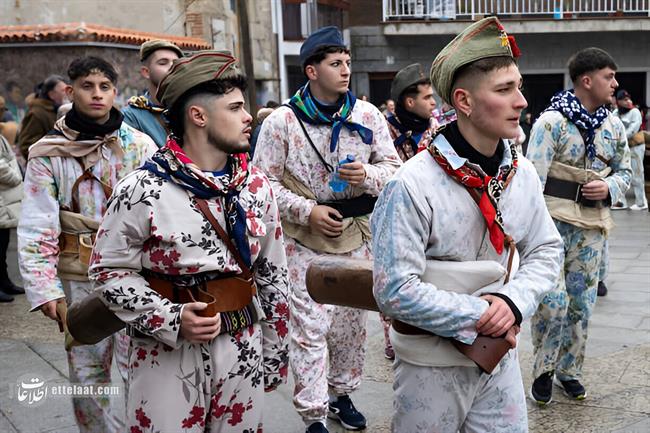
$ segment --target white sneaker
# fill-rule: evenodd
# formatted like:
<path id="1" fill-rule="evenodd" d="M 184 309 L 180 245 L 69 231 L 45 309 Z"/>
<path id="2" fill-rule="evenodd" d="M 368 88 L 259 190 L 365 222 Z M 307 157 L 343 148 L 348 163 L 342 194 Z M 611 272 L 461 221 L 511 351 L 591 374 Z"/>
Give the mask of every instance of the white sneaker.
<path id="1" fill-rule="evenodd" d="M 628 209 L 628 206 L 623 204 L 620 202 L 617 203 L 611 206 L 611 209 L 614 210 L 623 210 Z"/>
<path id="2" fill-rule="evenodd" d="M 648 205 L 646 202 L 646 204 L 642 206 L 638 206 L 637 204 L 634 204 L 629 207 L 630 210 L 638 211 L 642 210 L 646 210 L 648 209 Z"/>

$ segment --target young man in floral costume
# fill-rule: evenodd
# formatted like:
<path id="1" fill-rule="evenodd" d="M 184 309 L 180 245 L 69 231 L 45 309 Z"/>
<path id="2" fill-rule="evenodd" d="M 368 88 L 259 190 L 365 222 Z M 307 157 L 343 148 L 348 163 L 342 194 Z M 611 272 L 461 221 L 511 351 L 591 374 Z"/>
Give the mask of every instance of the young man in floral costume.
<path id="1" fill-rule="evenodd" d="M 126 325 L 131 337 L 127 426 L 129 432 L 261 432 L 264 392 L 273 390 L 286 379 L 288 362 L 288 280 L 280 216 L 269 182 L 262 172 L 246 163 L 252 119 L 243 106 L 246 78 L 237 70 L 236 59 L 226 52 L 206 51 L 176 61 L 157 89 L 157 98 L 168 108 L 171 133 L 166 145 L 143 166 L 117 185 L 98 233 L 90 273 L 97 294 Z M 204 290 L 213 295 L 214 303 L 195 302 Z M 246 287 L 227 287 L 234 278 Z M 236 306 L 224 307 L 228 299 L 239 302 Z M 208 313 L 211 304 L 219 308 Z"/>
<path id="2" fill-rule="evenodd" d="M 531 397 L 540 404 L 548 404 L 552 398 L 553 376 L 557 383 L 570 398 L 581 400 L 587 396 L 581 381 L 589 318 L 595 304 L 604 241 L 613 226 L 610 210 L 611 204 L 619 201 L 629 187 L 631 176 L 630 156 L 624 125 L 604 106 L 610 102 L 618 84 L 615 78 L 617 66 L 609 54 L 599 48 L 586 48 L 573 55 L 567 66 L 575 89 L 560 92 L 552 98 L 550 107 L 540 116 L 533 126 L 526 155 L 535 167 L 544 186 L 544 193 L 549 211 L 564 241 L 564 265 L 553 292 L 545 297 L 532 321 L 532 333 L 535 352 L 534 375 Z"/>
<path id="3" fill-rule="evenodd" d="M 452 341 L 471 345 L 478 336 L 504 337 L 513 349 L 517 343 L 515 335 L 521 322 L 533 314 L 542 295 L 551 289 L 560 266 L 562 241 L 546 209 L 538 177 L 532 165 L 518 155 L 513 145 L 503 138 L 516 135 L 520 113 L 528 105 L 520 90 L 522 79 L 515 61 L 518 50 L 497 19 L 493 17 L 484 19 L 468 27 L 441 51 L 432 63 L 431 80 L 439 95 L 457 111 L 458 119 L 437 131 L 429 148 L 409 159 L 382 191 L 372 216 L 375 297 L 382 312 L 394 320 L 390 337 L 396 352 L 393 431 L 401 433 L 440 432 L 528 432 L 527 411 L 517 352 L 510 349 L 491 373 L 486 373 L 453 346 Z M 476 287 L 467 292 L 459 291 L 465 275 L 487 267 L 500 270 L 502 278 L 485 281 L 483 285 L 496 282 L 475 295 Z M 426 272 L 430 260 L 464 267 L 465 272 L 458 272 L 456 284 L 441 286 L 438 273 L 430 278 Z M 503 277 L 511 259 L 512 266 L 509 276 Z"/>
<path id="4" fill-rule="evenodd" d="M 337 27 L 325 27 L 313 33 L 301 46 L 301 62 L 309 82 L 290 99 L 288 106 L 279 107 L 265 120 L 258 140 L 254 163 L 269 176 L 282 216 L 292 288 L 291 295 L 292 328 L 291 345 L 291 364 L 295 379 L 294 404 L 310 433 L 326 432 L 325 422 L 328 415 L 339 420 L 347 429 L 358 430 L 365 428 L 366 418 L 356 410 L 348 395 L 360 386 L 365 355 L 366 312 L 356 309 L 319 304 L 312 300 L 306 290 L 305 281 L 307 268 L 314 259 L 323 254 L 336 254 L 371 259 L 368 218 L 378 194 L 400 164 L 382 114 L 370 103 L 357 100 L 348 89 L 350 78 L 350 54 Z M 355 161 L 339 165 L 349 154 Z"/>
<path id="5" fill-rule="evenodd" d="M 113 106 L 116 90 L 117 74 L 112 65 L 99 58 L 87 57 L 71 62 L 68 72 L 71 83 L 68 92 L 73 105 L 69 112 L 55 123 L 54 130 L 33 145 L 30 149 L 24 184 L 25 197 L 22 203 L 22 212 L 18 230 L 18 244 L 20 269 L 32 310 L 40 310 L 49 318 L 57 321 L 57 303 L 72 302 L 83 298 L 92 291 L 84 268 L 84 274 L 75 276 L 62 273 L 62 260 L 71 248 L 59 241 L 62 231 L 60 210 L 68 209 L 98 222 L 106 210 L 110 189 L 122 178 L 141 165 L 144 160 L 157 149 L 149 137 L 124 123 L 122 115 Z M 121 332 L 95 345 L 72 348 L 68 353 L 69 382 L 87 385 L 110 382 L 111 361 L 114 347 L 122 374 L 126 378 L 126 354 L 128 350 L 128 337 Z M 109 397 L 96 396 L 72 399 L 79 431 L 102 433 L 123 431 L 123 409 L 111 408 Z M 88 177 L 77 182 L 85 173 Z"/>

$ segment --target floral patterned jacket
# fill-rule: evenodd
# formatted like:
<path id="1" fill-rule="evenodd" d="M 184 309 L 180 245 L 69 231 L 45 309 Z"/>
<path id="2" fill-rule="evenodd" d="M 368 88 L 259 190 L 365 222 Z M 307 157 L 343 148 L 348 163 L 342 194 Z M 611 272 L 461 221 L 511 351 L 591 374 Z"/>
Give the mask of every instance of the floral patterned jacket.
<path id="1" fill-rule="evenodd" d="M 592 162 L 585 157 L 585 144 L 578 128 L 562 114 L 556 111 L 547 111 L 540 116 L 532 127 L 526 156 L 533 164 L 539 175 L 543 187 L 546 183 L 547 173 L 552 162 L 556 161 L 574 167 L 591 169 L 597 172 L 604 170 L 608 165 L 612 170 L 611 174 L 604 179 L 608 186 L 612 204 L 617 202 L 628 189 L 631 181 L 631 171 L 630 152 L 628 147 L 625 128 L 618 118 L 614 114 L 610 114 L 596 131 L 594 142 L 598 157 Z"/>
<path id="2" fill-rule="evenodd" d="M 180 331 L 182 304 L 176 304 L 162 297 L 152 289 L 141 274 L 142 269 L 190 280 L 193 275 L 209 273 L 217 274 L 241 271 L 235 259 L 197 207 L 192 196 L 173 182 L 141 168 L 125 178 L 115 189 L 100 227 L 94 248 L 89 273 L 96 290 L 119 318 L 142 333 L 150 336 L 174 348 L 179 348 L 183 340 Z M 289 320 L 287 267 L 279 212 L 268 180 L 261 171 L 253 167 L 239 196 L 239 202 L 246 212 L 247 235 L 251 253 L 252 272 L 258 288 L 254 303 L 261 321 L 263 336 L 264 376 L 267 387 L 277 385 L 286 378 L 288 361 L 288 324 Z M 223 197 L 218 197 L 208 201 L 210 209 L 222 227 L 226 227 L 223 210 Z M 216 183 L 221 179 L 205 173 L 206 177 Z"/>
<path id="3" fill-rule="evenodd" d="M 364 193 L 377 196 L 385 184 L 401 164 L 390 136 L 385 118 L 378 109 L 368 102 L 357 100 L 351 115 L 352 121 L 363 125 L 373 131 L 373 143 L 369 145 L 363 143 L 358 134 L 345 128 L 341 130 L 336 151 L 331 153 L 329 147 L 332 128 L 322 125 L 304 124 L 307 131 L 318 151 L 328 163 L 335 167 L 350 154 L 355 155 L 356 160 L 364 163 L 366 178 L 362 184 L 355 187 L 349 187 L 340 193 L 333 193 L 328 186 L 330 174 L 308 141 L 296 117 L 290 108 L 284 106 L 277 109 L 264 121 L 258 140 L 253 163 L 262 169 L 269 178 L 277 198 L 282 218 L 297 224 L 308 225 L 309 216 L 313 208 L 317 203 L 294 193 L 280 184 L 286 170 L 311 190 L 319 202 L 346 199 L 357 197 Z"/>
<path id="4" fill-rule="evenodd" d="M 82 173 L 82 166 L 73 157 L 38 157 L 28 160 L 24 182 L 24 196 L 18 231 L 19 264 L 27 295 L 33 311 L 47 302 L 65 297 L 61 282 L 57 275 L 58 256 L 59 252 L 58 239 L 60 232 L 59 209 L 63 206 L 70 208 L 72 200 L 72 185 Z M 110 135 L 117 137 L 124 152 L 122 160 L 116 156 L 108 146 L 102 145 L 102 157 L 92 170 L 93 174 L 104 183 L 112 187 L 122 178 L 140 166 L 145 159 L 156 151 L 157 147 L 149 137 L 122 122 L 121 127 Z M 81 214 L 99 221 L 106 210 L 107 201 L 99 182 L 85 181 L 79 185 L 79 205 Z M 55 124 L 55 129 L 61 132 L 66 139 L 74 142 L 79 132 L 70 130 L 61 119 Z M 48 134 L 40 140 L 52 139 Z M 55 140 L 62 139 L 58 135 Z"/>
<path id="5" fill-rule="evenodd" d="M 374 259 L 374 295 L 383 314 L 445 337 L 450 337 L 470 345 L 477 336 L 476 322 L 488 307 L 487 301 L 477 297 L 438 289 L 434 284 L 422 282 L 427 259 L 455 261 L 494 260 L 507 267 L 508 253 L 498 255 L 486 237 L 486 224 L 475 201 L 464 187 L 445 173 L 428 152 L 420 152 L 404 164 L 381 193 L 371 219 Z M 506 234 L 512 236 L 520 256 L 520 266 L 513 279 L 497 291 L 510 299 L 521 313 L 524 320 L 532 316 L 543 296 L 553 288 L 563 259 L 562 240 L 546 208 L 538 177 L 532 165 L 524 158 L 519 158 L 517 171 L 503 192 L 499 201 Z M 459 157 L 443 135 L 439 133 L 433 143 L 455 168 L 467 163 L 466 159 Z M 500 170 L 513 163 L 509 152 L 505 151 Z"/>

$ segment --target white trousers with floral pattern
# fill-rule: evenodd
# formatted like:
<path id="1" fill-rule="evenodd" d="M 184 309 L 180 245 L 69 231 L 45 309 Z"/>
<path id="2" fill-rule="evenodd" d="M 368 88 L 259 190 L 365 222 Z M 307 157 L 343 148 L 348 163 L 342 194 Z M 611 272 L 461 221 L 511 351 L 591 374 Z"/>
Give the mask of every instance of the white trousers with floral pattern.
<path id="1" fill-rule="evenodd" d="M 179 349 L 174 349 L 152 338 L 142 338 L 132 337 L 129 355 L 129 377 L 130 383 L 127 407 L 127 433 L 160 432 L 209 433 L 256 433 L 262 431 L 264 390 L 261 327 L 259 322 L 235 334 L 222 334 L 207 344 L 195 344 L 184 341 Z"/>
<path id="2" fill-rule="evenodd" d="M 127 358 L 129 343 L 129 338 L 123 330 L 111 336 L 94 345 L 77 346 L 67 352 L 70 383 L 85 385 L 104 384 L 118 384 L 126 390 L 127 372 Z M 124 406 L 118 404 L 115 397 L 97 395 L 88 397 L 73 397 L 72 402 L 77 424 L 81 433 L 115 433 L 122 432 L 124 428 Z M 73 281 L 64 281 L 64 289 L 69 303 L 83 299 L 91 292 L 90 283 Z M 114 358 L 121 377 L 111 380 L 111 367 Z"/>
<path id="3" fill-rule="evenodd" d="M 511 350 L 500 363 L 499 369 L 491 374 L 481 373 L 478 367 L 430 367 L 413 365 L 400 359 L 398 354 L 394 365 L 394 414 L 392 424 L 392 433 L 486 433 L 528 433 L 527 410 L 521 374 L 516 350 Z"/>
<path id="4" fill-rule="evenodd" d="M 290 363 L 295 382 L 293 402 L 298 413 L 307 425 L 317 421 L 325 421 L 328 410 L 329 393 L 336 395 L 349 394 L 360 386 L 365 357 L 366 324 L 367 314 L 364 310 L 316 303 L 308 294 L 305 281 L 307 268 L 312 261 L 323 254 L 304 247 L 291 238 L 285 237 L 291 292 L 291 324 Z M 370 246 L 366 244 L 347 255 L 356 258 L 371 259 Z"/>

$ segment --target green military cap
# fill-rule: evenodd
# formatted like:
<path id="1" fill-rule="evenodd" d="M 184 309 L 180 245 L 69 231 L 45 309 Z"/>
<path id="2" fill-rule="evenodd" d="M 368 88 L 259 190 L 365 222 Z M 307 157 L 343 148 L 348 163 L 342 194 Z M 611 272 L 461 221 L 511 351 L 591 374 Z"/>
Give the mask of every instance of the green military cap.
<path id="1" fill-rule="evenodd" d="M 410 86 L 419 82 L 427 80 L 427 78 L 421 65 L 417 63 L 416 64 L 412 64 L 400 70 L 396 75 L 391 84 L 391 100 L 392 98 L 396 103 L 403 91 Z"/>
<path id="2" fill-rule="evenodd" d="M 169 41 L 156 39 L 154 40 L 150 40 L 143 43 L 140 48 L 140 60 L 143 61 L 148 57 L 155 51 L 162 49 L 166 49 L 171 50 L 177 53 L 179 57 L 183 57 L 183 51 L 179 47 Z"/>
<path id="3" fill-rule="evenodd" d="M 519 57 L 519 51 L 513 37 L 507 35 L 504 28 L 496 17 L 487 17 L 471 25 L 458 35 L 446 46 L 442 49 L 433 61 L 430 73 L 432 83 L 440 97 L 446 102 L 451 104 L 451 94 L 455 73 L 463 66 L 481 59 L 502 56 Z"/>
<path id="4" fill-rule="evenodd" d="M 156 97 L 161 104 L 167 108 L 171 108 L 180 97 L 189 90 L 198 85 L 208 81 L 236 76 L 242 74 L 236 64 L 238 60 L 232 56 L 231 51 L 200 51 L 191 56 L 175 60 L 168 74 L 161 80 L 156 93 Z"/>

